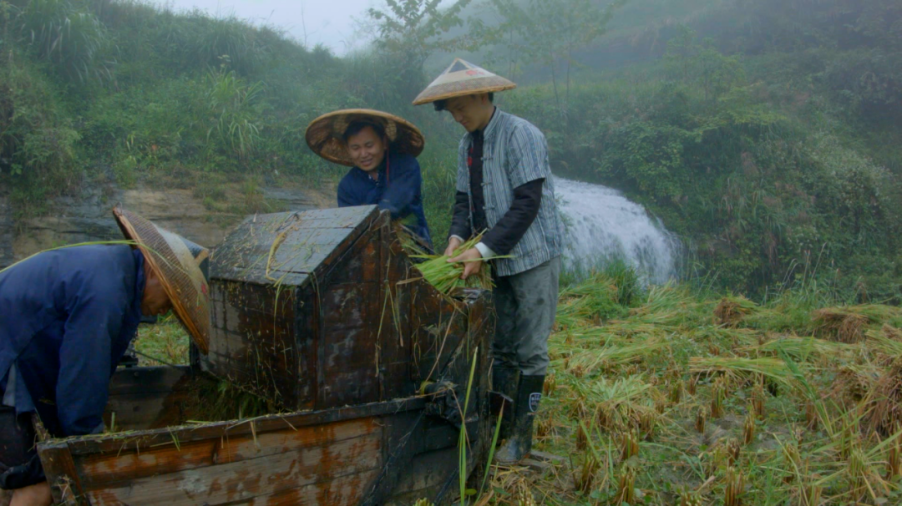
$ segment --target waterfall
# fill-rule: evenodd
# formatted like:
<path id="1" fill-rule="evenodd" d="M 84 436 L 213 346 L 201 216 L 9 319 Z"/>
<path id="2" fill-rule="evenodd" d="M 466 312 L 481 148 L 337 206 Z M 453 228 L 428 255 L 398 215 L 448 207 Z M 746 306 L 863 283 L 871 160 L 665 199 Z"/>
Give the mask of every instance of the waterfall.
<path id="1" fill-rule="evenodd" d="M 675 235 L 667 231 L 659 220 L 653 217 L 640 205 L 630 201 L 616 190 L 604 186 L 554 177 L 555 192 L 566 230 L 565 239 L 564 266 L 570 268 L 591 268 L 615 259 L 621 259 L 636 270 L 643 282 L 660 284 L 675 276 L 680 244 Z"/>

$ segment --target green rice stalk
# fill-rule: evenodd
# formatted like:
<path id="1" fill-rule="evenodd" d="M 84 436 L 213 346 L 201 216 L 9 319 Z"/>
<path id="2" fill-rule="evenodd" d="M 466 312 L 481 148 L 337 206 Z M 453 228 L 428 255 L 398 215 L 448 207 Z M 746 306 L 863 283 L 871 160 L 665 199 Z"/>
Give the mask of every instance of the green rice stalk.
<path id="1" fill-rule="evenodd" d="M 469 277 L 465 280 L 461 279 L 464 269 L 464 262 L 447 262 L 451 257 L 444 255 L 431 255 L 424 252 L 406 230 L 396 227 L 396 232 L 400 239 L 401 244 L 411 258 L 424 260 L 413 266 L 420 272 L 425 280 L 434 286 L 437 290 L 446 295 L 458 288 L 470 287 L 491 290 L 493 286 L 491 275 L 491 267 L 489 263 L 484 263 L 478 273 Z M 482 240 L 482 233 L 465 242 L 454 251 L 454 257 L 474 247 Z M 510 258 L 505 255 L 493 258 Z"/>
<path id="2" fill-rule="evenodd" d="M 861 348 L 854 345 L 809 337 L 783 337 L 766 342 L 759 346 L 750 346 L 739 351 L 748 352 L 758 352 L 777 355 L 784 353 L 798 360 L 804 360 L 813 355 L 824 356 L 833 358 L 854 353 Z"/>
<path id="3" fill-rule="evenodd" d="M 694 373 L 705 373 L 715 371 L 720 371 L 739 376 L 753 377 L 760 374 L 790 387 L 796 386 L 795 378 L 784 360 L 769 357 L 751 358 L 721 357 L 693 357 L 689 359 L 690 371 Z"/>
<path id="4" fill-rule="evenodd" d="M 459 474 L 460 502 L 461 506 L 465 506 L 467 502 L 466 500 L 467 494 L 466 484 L 467 476 L 467 448 L 468 438 L 466 428 L 466 419 L 470 397 L 472 389 L 479 348 L 477 346 L 474 351 L 465 398 L 464 408 L 461 417 L 461 427 L 459 439 Z"/>

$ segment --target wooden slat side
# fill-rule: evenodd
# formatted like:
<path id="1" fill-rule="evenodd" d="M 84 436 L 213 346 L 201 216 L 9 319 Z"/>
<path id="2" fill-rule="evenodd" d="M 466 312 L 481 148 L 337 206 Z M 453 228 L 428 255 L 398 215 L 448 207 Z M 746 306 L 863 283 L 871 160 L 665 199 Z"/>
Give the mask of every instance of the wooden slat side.
<path id="1" fill-rule="evenodd" d="M 189 366 L 162 366 L 158 367 L 145 367 L 123 368 L 118 369 L 111 378 L 109 389 L 110 396 L 123 395 L 128 395 L 138 392 L 167 392 L 175 389 L 186 377 L 190 377 L 192 373 Z"/>
<path id="2" fill-rule="evenodd" d="M 378 469 L 368 471 L 336 478 L 332 480 L 309 485 L 272 494 L 256 497 L 245 503 L 249 506 L 294 506 L 298 505 L 311 506 L 333 506 L 356 505 L 364 498 L 364 485 L 370 481 L 378 473 Z"/>
<path id="3" fill-rule="evenodd" d="M 63 443 L 68 445 L 73 455 L 84 455 L 111 452 L 116 453 L 137 447 L 144 448 L 162 445 L 172 445 L 175 437 L 181 445 L 189 442 L 241 436 L 296 428 L 398 413 L 423 409 L 426 402 L 424 398 L 410 398 L 356 406 L 350 406 L 320 411 L 269 415 L 253 419 L 255 423 L 253 432 L 249 420 L 219 422 L 196 426 L 189 426 L 93 436 L 88 436 L 50 441 L 46 446 Z"/>
<path id="4" fill-rule="evenodd" d="M 117 487 L 91 491 L 89 495 L 94 505 L 145 504 L 164 504 L 171 506 L 206 504 L 212 505 L 244 501 L 257 496 L 283 492 L 302 486 L 367 472 L 380 467 L 381 434 L 376 433 L 327 445 L 307 448 L 279 453 L 265 457 L 194 469 L 158 476 L 137 479 Z"/>
<path id="5" fill-rule="evenodd" d="M 80 457 L 76 465 L 83 479 L 82 483 L 85 490 L 95 490 L 108 487 L 115 483 L 209 466 L 264 457 L 280 453 L 300 450 L 304 448 L 333 444 L 350 439 L 366 436 L 381 430 L 370 418 L 309 427 L 257 434 L 224 437 L 180 444 L 176 447 L 174 439 L 169 445 L 102 453 Z"/>
<path id="6" fill-rule="evenodd" d="M 114 427 L 117 431 L 136 430 L 143 430 L 182 423 L 184 407 L 191 399 L 194 375 L 188 366 L 178 367 L 137 367 L 117 370 L 110 383 L 110 394 L 104 415 L 104 421 L 107 428 Z"/>

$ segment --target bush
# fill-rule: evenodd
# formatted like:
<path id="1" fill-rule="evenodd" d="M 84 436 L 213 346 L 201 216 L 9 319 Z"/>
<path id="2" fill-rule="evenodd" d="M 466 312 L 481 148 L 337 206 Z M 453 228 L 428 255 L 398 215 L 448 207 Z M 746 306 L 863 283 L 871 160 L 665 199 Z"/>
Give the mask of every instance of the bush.
<path id="1" fill-rule="evenodd" d="M 76 144 L 80 137 L 79 133 L 73 128 L 72 121 L 59 100 L 51 83 L 37 65 L 30 63 L 18 53 L 12 51 L 0 71 L 0 180 L 12 186 L 16 213 L 21 216 L 44 207 L 46 197 L 69 188 L 78 175 L 73 174 L 77 157 Z"/>

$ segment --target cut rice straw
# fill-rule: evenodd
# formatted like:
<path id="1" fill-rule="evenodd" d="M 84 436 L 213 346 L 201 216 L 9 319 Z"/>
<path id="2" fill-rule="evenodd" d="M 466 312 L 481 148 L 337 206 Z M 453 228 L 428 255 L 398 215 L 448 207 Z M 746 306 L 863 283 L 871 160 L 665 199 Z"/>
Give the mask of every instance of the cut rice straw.
<path id="1" fill-rule="evenodd" d="M 792 372 L 787 366 L 785 360 L 777 358 L 762 357 L 758 358 L 709 357 L 691 357 L 689 363 L 691 372 L 700 373 L 719 371 L 739 376 L 762 375 L 790 387 L 795 386 L 795 379 Z"/>

